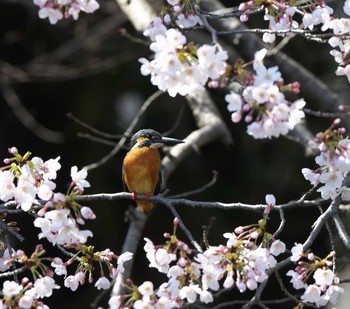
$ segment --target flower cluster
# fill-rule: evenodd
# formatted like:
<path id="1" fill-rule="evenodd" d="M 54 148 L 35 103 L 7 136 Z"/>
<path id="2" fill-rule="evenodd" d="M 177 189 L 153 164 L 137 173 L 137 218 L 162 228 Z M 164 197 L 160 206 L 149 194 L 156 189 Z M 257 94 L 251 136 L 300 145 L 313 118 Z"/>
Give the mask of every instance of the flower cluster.
<path id="1" fill-rule="evenodd" d="M 344 186 L 343 182 L 350 169 L 350 139 L 344 139 L 342 135 L 345 132 L 343 128 L 334 130 L 332 125 L 331 128 L 322 133 L 318 133 L 316 144 L 320 154 L 314 159 L 319 166 L 315 171 L 308 168 L 303 168 L 302 172 L 306 180 L 309 180 L 312 185 L 321 185 L 317 191 L 321 193 L 322 198 L 327 199 L 334 199 L 341 193 L 344 200 L 349 200 L 349 188 Z M 333 124 L 335 125 L 340 121 L 336 120 Z"/>
<path id="2" fill-rule="evenodd" d="M 219 85 L 217 80 L 224 74 L 227 66 L 226 61 L 228 57 L 226 51 L 222 51 L 216 46 L 204 44 L 198 48 L 193 42 L 187 42 L 187 38 L 176 28 L 191 28 L 202 23 L 188 1 L 182 0 L 167 0 L 167 4 L 163 7 L 161 15 L 156 17 L 144 31 L 144 35 L 150 38 L 152 41 L 150 48 L 154 53 L 154 59 L 150 61 L 145 58 L 138 59 L 142 63 L 141 70 L 142 75 L 151 75 L 151 82 L 161 90 L 168 91 L 169 95 L 174 97 L 178 94 L 183 95 L 195 95 L 197 91 L 209 82 L 212 87 Z"/>
<path id="3" fill-rule="evenodd" d="M 302 98 L 294 102 L 290 102 L 285 98 L 284 91 L 291 91 L 295 93 L 299 92 L 299 83 L 292 83 L 288 85 L 284 85 L 278 67 L 266 68 L 262 62 L 267 52 L 266 48 L 256 52 L 253 64 L 253 68 L 255 73 L 243 79 L 243 83 L 247 85 L 241 95 L 231 91 L 225 98 L 228 103 L 227 110 L 232 113 L 232 122 L 239 122 L 245 114 L 245 121 L 249 124 L 247 128 L 248 134 L 258 139 L 265 138 L 277 137 L 281 135 L 285 135 L 297 125 L 305 116 L 302 109 L 306 103 Z M 241 68 L 233 69 L 242 75 L 248 73 Z"/>
<path id="4" fill-rule="evenodd" d="M 52 295 L 54 289 L 59 289 L 60 287 L 56 284 L 54 279 L 48 276 L 44 276 L 44 277 L 36 279 L 33 283 L 27 278 L 23 279 L 20 284 L 14 281 L 7 280 L 3 283 L 3 287 L 1 292 L 2 298 L 0 301 L 0 307 L 3 308 L 24 308 L 22 309 L 39 308 L 48 309 L 49 307 L 42 302 L 41 299 Z"/>
<path id="5" fill-rule="evenodd" d="M 287 271 L 287 276 L 291 277 L 290 281 L 296 290 L 306 289 L 300 299 L 309 303 L 313 303 L 318 307 L 323 307 L 329 302 L 336 304 L 339 294 L 344 292 L 344 290 L 338 286 L 339 282 L 339 278 L 334 273 L 331 269 L 333 263 L 329 260 L 334 256 L 335 252 L 331 252 L 326 258 L 322 259 L 311 253 L 304 253 L 302 244 L 296 244 L 292 249 L 292 254 L 291 261 L 298 262 L 296 269 Z"/>
<path id="6" fill-rule="evenodd" d="M 350 18 L 337 18 L 333 16 L 334 11 L 331 7 L 327 6 L 325 1 L 320 0 L 307 3 L 304 2 L 299 5 L 292 6 L 287 2 L 283 3 L 276 1 L 271 2 L 267 1 L 261 4 L 265 10 L 264 19 L 269 22 L 268 28 L 271 32 L 265 32 L 262 38 L 265 43 L 271 43 L 275 42 L 277 36 L 285 36 L 287 31 L 299 29 L 313 30 L 318 26 L 323 33 L 331 29 L 334 35 L 330 38 L 328 42 L 334 49 L 330 52 L 334 59 L 339 64 L 335 75 L 346 75 L 350 83 L 350 65 L 348 59 L 350 48 L 350 41 L 348 37 L 350 30 Z M 239 9 L 241 13 L 240 18 L 242 22 L 248 21 L 250 14 L 257 9 L 255 1 L 248 1 L 240 4 Z M 350 0 L 345 0 L 343 7 L 345 14 L 350 16 Z M 301 15 L 301 24 L 299 17 Z"/>
<path id="7" fill-rule="evenodd" d="M 138 59 L 142 63 L 141 70 L 142 75 L 151 75 L 151 82 L 161 90 L 166 91 L 173 97 L 177 94 L 184 95 L 195 95 L 209 80 L 216 81 L 225 73 L 226 68 L 227 52 L 219 50 L 216 46 L 204 45 L 198 48 L 192 43 L 187 43 L 186 37 L 178 30 L 171 28 L 163 34 L 159 34 L 155 37 L 154 42 L 150 45 L 150 49 L 154 52 L 154 59 L 150 61 L 144 58 Z"/>
<path id="8" fill-rule="evenodd" d="M 0 200 L 6 202 L 12 199 L 14 199 L 23 210 L 26 211 L 30 210 L 33 204 L 38 202 L 35 200 L 38 198 L 44 201 L 50 200 L 53 195 L 53 191 L 57 185 L 53 181 L 57 176 L 57 172 L 61 167 L 58 156 L 56 159 L 50 159 L 44 162 L 41 158 L 35 157 L 29 160 L 30 154 L 28 151 L 23 157 L 14 146 L 8 150 L 14 157 L 3 160 L 7 166 L 0 168 Z"/>
<path id="9" fill-rule="evenodd" d="M 93 246 L 75 245 L 73 247 L 77 253 L 65 263 L 60 259 L 56 258 L 51 265 L 55 268 L 55 273 L 58 275 L 64 275 L 65 277 L 64 283 L 65 287 L 69 288 L 73 291 L 77 290 L 78 287 L 86 282 L 86 277 L 88 277 L 88 282 L 93 283 L 93 273 L 97 265 L 100 268 L 99 271 L 100 276 L 94 285 L 98 290 L 110 288 L 111 284 L 110 280 L 106 277 L 103 267 L 104 264 L 108 271 L 108 276 L 112 279 L 116 278 L 119 272 L 124 273 L 124 263 L 132 259 L 133 254 L 129 252 L 125 252 L 119 256 L 110 250 L 99 251 L 95 252 Z M 70 275 L 66 277 L 67 273 L 66 267 L 74 262 L 79 262 L 74 275 Z M 113 265 L 117 263 L 117 266 Z"/>
<path id="10" fill-rule="evenodd" d="M 79 204 L 75 198 L 91 185 L 86 179 L 87 173 L 86 169 L 79 170 L 75 165 L 71 169 L 71 182 L 66 194 L 55 192 L 57 173 L 60 169 L 59 157 L 45 161 L 39 157 L 31 157 L 31 152 L 21 155 L 16 148 L 12 146 L 9 150 L 11 157 L 4 159 L 5 166 L 0 169 L 0 199 L 4 202 L 1 207 L 18 207 L 20 211 L 35 214 L 34 226 L 40 228 L 39 238 L 45 238 L 54 245 L 64 245 L 60 249 L 70 257 L 65 262 L 59 257 L 48 257 L 42 245 L 37 245 L 34 252 L 28 256 L 22 249 L 15 250 L 8 248 L 0 241 L 0 247 L 3 254 L 0 260 L 0 269 L 4 277 L 13 276 L 13 272 L 9 271 L 10 267 L 20 270 L 18 273 L 29 270 L 33 277 L 33 281 L 24 276 L 20 282 L 8 280 L 4 282 L 3 287 L 0 291 L 0 308 L 48 308 L 41 299 L 52 295 L 54 289 L 60 288 L 53 277 L 57 275 L 65 277 L 64 286 L 75 291 L 81 283 L 92 282 L 97 289 L 108 289 L 111 284 L 111 279 L 115 279 L 118 274 L 124 271 L 124 263 L 132 258 L 132 253 L 126 252 L 119 256 L 110 250 L 96 251 L 93 246 L 83 245 L 92 234 L 90 230 L 80 230 L 79 226 L 84 224 L 86 220 L 96 219 L 95 215 L 91 208 Z M 1 215 L 4 224 L 15 233 L 17 233 L 16 222 L 5 223 L 6 213 Z M 77 263 L 74 275 L 70 275 L 68 269 Z M 99 275 L 95 281 L 96 271 Z"/>
<path id="11" fill-rule="evenodd" d="M 168 28 L 181 28 L 183 29 L 195 27 L 197 25 L 201 25 L 202 23 L 200 19 L 192 8 L 189 1 L 179 0 L 167 0 L 165 6 L 164 4 L 160 15 L 157 17 L 148 25 L 143 34 L 148 37 L 154 42 L 157 35 L 165 35 Z"/>
<path id="12" fill-rule="evenodd" d="M 151 240 L 146 239 L 145 251 L 151 267 L 156 268 L 160 273 L 164 273 L 169 278 L 156 290 L 151 282 L 147 281 L 137 287 L 131 281 L 128 286 L 132 293 L 128 295 L 123 295 L 112 297 L 109 302 L 111 308 L 123 308 L 131 305 L 135 308 L 170 308 L 182 306 L 185 302 L 190 304 L 199 301 L 205 303 L 210 303 L 214 300 L 213 295 L 221 288 L 231 288 L 235 287 L 242 293 L 248 290 L 255 290 L 261 282 L 267 279 L 267 271 L 277 263 L 275 257 L 284 252 L 286 248 L 285 244 L 279 240 L 273 240 L 271 235 L 265 231 L 268 215 L 275 203 L 275 198 L 270 194 L 266 198 L 268 206 L 263 218 L 258 223 L 243 227 L 239 227 L 233 232 L 222 235 L 227 239 L 226 243 L 218 246 L 209 246 L 204 252 L 194 255 L 192 251 L 187 244 L 177 238 L 176 231 L 178 223 L 177 219 L 174 220 L 174 234 L 163 234 L 167 240 L 164 245 L 154 245 Z"/>
<path id="13" fill-rule="evenodd" d="M 54 192 L 56 185 L 53 181 L 57 176 L 57 172 L 61 167 L 58 158 L 45 161 L 38 157 L 29 158 L 31 154 L 28 151 L 23 157 L 14 146 L 8 150 L 14 156 L 3 161 L 8 165 L 0 169 L 0 199 L 5 202 L 9 201 L 13 199 L 23 211 L 27 211 L 31 210 L 33 205 L 45 205 L 37 213 L 38 217 L 34 222 L 34 226 L 40 228 L 41 232 L 38 238 L 47 238 L 51 243 L 60 245 L 76 243 L 86 243 L 87 237 L 92 236 L 91 231 L 79 229 L 78 224 L 84 224 L 84 219 L 96 219 L 93 211 L 88 207 L 79 205 L 75 200 L 76 195 L 82 194 L 85 188 L 90 186 L 89 182 L 85 179 L 87 176 L 87 171 L 83 169 L 79 171 L 75 165 L 71 169 L 71 184 L 66 195 Z"/>
<path id="14" fill-rule="evenodd" d="M 68 19 L 71 17 L 75 20 L 77 20 L 81 11 L 88 13 L 94 13 L 99 7 L 99 3 L 95 0 L 34 0 L 34 4 L 40 7 L 38 15 L 42 19 L 48 18 L 51 24 L 56 24 L 60 20 L 64 18 Z"/>
<path id="15" fill-rule="evenodd" d="M 11 281 L 5 281 L 1 293 L 2 297 L 0 301 L 1 308 L 15 308 L 17 304 L 21 308 L 49 308 L 38 299 L 51 296 L 54 289 L 60 288 L 53 278 L 54 274 L 65 277 L 64 286 L 74 291 L 78 288 L 79 284 L 85 284 L 87 275 L 89 284 L 93 282 L 93 272 L 99 267 L 99 276 L 94 285 L 98 290 L 103 289 L 108 289 L 111 285 L 110 281 L 105 275 L 103 265 L 107 268 L 110 278 L 115 279 L 119 272 L 124 272 L 124 263 L 132 258 L 132 253 L 126 252 L 119 256 L 108 249 L 101 251 L 95 251 L 93 246 L 87 246 L 79 244 L 68 246 L 65 249 L 73 249 L 76 253 L 65 262 L 59 257 L 50 258 L 45 256 L 46 252 L 40 244 L 29 257 L 21 250 L 12 253 L 7 259 L 4 264 L 8 266 L 19 264 L 31 271 L 34 279 L 34 283 L 27 278 L 23 278 L 21 284 Z M 75 263 L 78 263 L 75 274 L 67 276 L 68 272 L 67 267 Z M 51 268 L 46 264 L 47 260 L 51 262 Z"/>
<path id="16" fill-rule="evenodd" d="M 334 49 L 330 52 L 333 57 L 338 64 L 338 67 L 336 71 L 336 75 L 346 75 L 350 83 L 350 66 L 349 62 L 350 44 L 350 40 L 348 35 L 350 32 L 350 18 L 340 18 L 338 19 L 332 19 L 328 24 L 328 28 L 332 29 L 334 36 L 330 38 L 328 42 Z M 344 4 L 343 9 L 346 15 L 350 16 L 350 0 L 346 0 Z"/>

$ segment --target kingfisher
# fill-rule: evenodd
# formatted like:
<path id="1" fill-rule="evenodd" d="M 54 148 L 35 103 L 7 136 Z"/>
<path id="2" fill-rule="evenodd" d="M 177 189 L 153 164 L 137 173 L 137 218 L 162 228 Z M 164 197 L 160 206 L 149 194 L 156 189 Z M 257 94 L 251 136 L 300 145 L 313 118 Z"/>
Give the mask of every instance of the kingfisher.
<path id="1" fill-rule="evenodd" d="M 126 155 L 123 162 L 123 167 L 122 176 L 125 190 L 125 185 L 132 194 L 132 198 L 136 200 L 138 194 L 146 194 L 146 201 L 138 201 L 136 202 L 138 206 L 147 215 L 151 213 L 154 207 L 153 203 L 149 200 L 151 195 L 159 193 L 162 179 L 161 174 L 161 161 L 160 154 L 157 148 L 163 145 L 173 145 L 185 142 L 174 138 L 164 137 L 157 131 L 150 129 L 143 129 L 134 134 L 131 140 L 132 148 Z"/>

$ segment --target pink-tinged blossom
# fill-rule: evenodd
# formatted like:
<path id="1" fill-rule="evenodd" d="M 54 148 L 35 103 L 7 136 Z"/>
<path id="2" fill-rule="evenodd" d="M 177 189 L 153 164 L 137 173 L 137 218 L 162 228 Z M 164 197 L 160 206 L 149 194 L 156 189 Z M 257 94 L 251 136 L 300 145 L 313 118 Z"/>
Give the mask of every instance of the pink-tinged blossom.
<path id="1" fill-rule="evenodd" d="M 51 266 L 55 269 L 54 270 L 57 275 L 62 275 L 66 277 L 67 273 L 67 271 L 66 267 L 63 262 L 61 258 L 57 257 L 51 262 Z"/>
<path id="2" fill-rule="evenodd" d="M 124 264 L 127 261 L 131 260 L 133 256 L 133 253 L 127 251 L 127 252 L 122 253 L 118 258 L 117 264 L 118 266 L 117 270 L 118 269 L 122 274 L 125 271 Z"/>
<path id="3" fill-rule="evenodd" d="M 326 269 L 326 270 L 318 268 L 315 272 L 313 276 L 314 280 L 315 278 L 315 283 L 320 286 L 325 285 L 330 286 L 333 282 L 333 280 L 335 276 L 333 272 L 329 269 Z"/>
<path id="4" fill-rule="evenodd" d="M 289 270 L 286 275 L 291 277 L 290 283 L 291 282 L 295 290 L 296 289 L 302 289 L 307 287 L 307 284 L 303 281 L 303 277 L 297 272 L 293 270 Z"/>
<path id="5" fill-rule="evenodd" d="M 332 285 L 330 286 L 329 286 L 324 296 L 325 299 L 333 304 L 336 304 L 339 294 L 343 294 L 344 293 L 344 289 L 336 285 Z"/>
<path id="6" fill-rule="evenodd" d="M 299 261 L 300 257 L 301 258 L 303 254 L 303 245 L 301 244 L 295 244 L 295 245 L 291 250 L 292 254 L 291 261 L 295 262 Z"/>
<path id="7" fill-rule="evenodd" d="M 146 281 L 138 287 L 138 290 L 141 295 L 146 296 L 144 295 L 150 296 L 154 293 L 154 289 L 153 284 L 151 281 Z"/>
<path id="8" fill-rule="evenodd" d="M 73 166 L 71 169 L 71 175 L 72 181 L 77 188 L 81 191 L 84 191 L 84 188 L 86 188 L 90 187 L 90 183 L 86 180 L 87 174 L 87 170 L 85 169 L 83 169 L 79 171 L 78 170 L 77 166 Z"/>
<path id="9" fill-rule="evenodd" d="M 277 239 L 271 244 L 270 249 L 270 253 L 274 255 L 274 256 L 278 256 L 279 254 L 284 253 L 286 249 L 286 245 L 281 241 Z"/>
<path id="10" fill-rule="evenodd" d="M 117 295 L 119 296 L 113 296 L 109 299 L 108 303 L 109 307 L 109 309 L 119 309 L 121 305 L 122 301 L 121 296 Z"/>
<path id="11" fill-rule="evenodd" d="M 146 244 L 143 249 L 146 251 L 146 256 L 150 262 L 150 263 L 149 267 L 153 267 L 158 269 L 159 272 L 166 273 L 168 272 L 170 266 L 170 262 L 171 262 L 176 258 L 174 254 L 169 254 L 166 250 L 162 248 L 156 250 L 153 244 L 149 239 L 145 238 Z"/>
<path id="12" fill-rule="evenodd" d="M 103 289 L 104 290 L 109 289 L 110 287 L 110 282 L 107 278 L 103 276 L 104 277 L 100 277 L 96 282 L 94 286 L 99 290 Z"/>
<path id="13" fill-rule="evenodd" d="M 0 200 L 6 202 L 14 197 L 15 193 L 15 187 L 14 180 L 15 178 L 13 174 L 9 171 L 5 170 L 5 171 L 0 170 Z"/>
<path id="14" fill-rule="evenodd" d="M 53 182 L 48 180 L 44 182 L 40 184 L 40 186 L 37 194 L 39 198 L 45 201 L 46 201 L 50 200 L 53 194 L 53 190 L 56 188 L 56 184 Z"/>
<path id="15" fill-rule="evenodd" d="M 238 240 L 236 234 L 232 232 L 233 233 L 225 233 L 224 232 L 223 237 L 228 239 L 227 243 L 226 244 L 227 247 L 229 248 L 236 247 L 236 246 L 238 242 Z"/>
<path id="16" fill-rule="evenodd" d="M 150 297 L 148 296 L 143 296 L 142 299 L 138 299 L 133 305 L 133 308 L 136 309 L 153 309 L 154 307 L 152 303 L 152 301 Z"/>
<path id="17" fill-rule="evenodd" d="M 200 301 L 203 303 L 207 304 L 213 302 L 213 297 L 212 293 L 211 293 L 208 291 L 205 290 L 200 293 Z"/>
<path id="18" fill-rule="evenodd" d="M 51 24 L 56 24 L 59 20 L 63 19 L 63 15 L 61 11 L 51 7 L 44 7 L 40 9 L 38 13 L 39 17 L 39 18 L 44 19 L 48 18 Z"/>
<path id="19" fill-rule="evenodd" d="M 36 279 L 36 280 L 34 283 L 34 287 L 38 298 L 50 297 L 52 295 L 53 291 L 53 289 L 59 289 L 60 287 L 55 283 L 54 279 L 48 276 L 44 276 L 46 277 Z"/>
<path id="20" fill-rule="evenodd" d="M 203 290 L 207 290 L 210 289 L 214 291 L 216 291 L 220 288 L 218 280 L 220 279 L 221 271 L 222 270 L 215 269 L 213 265 L 209 265 L 203 269 L 202 284 L 202 286 Z"/>
<path id="21" fill-rule="evenodd" d="M 3 287 L 2 292 L 4 296 L 10 297 L 18 295 L 23 289 L 23 286 L 19 284 L 14 281 L 11 281 L 7 280 L 3 283 Z"/>
<path id="22" fill-rule="evenodd" d="M 64 286 L 71 289 L 72 291 L 76 291 L 79 285 L 79 281 L 77 280 L 76 280 L 75 276 L 71 275 L 67 277 L 64 281 Z"/>
<path id="23" fill-rule="evenodd" d="M 227 110 L 230 112 L 236 112 L 241 110 L 242 108 L 243 103 L 241 95 L 239 95 L 231 91 L 230 93 L 225 96 L 225 100 L 228 104 L 227 106 Z"/>
<path id="24" fill-rule="evenodd" d="M 316 305 L 320 305 L 322 301 L 321 292 L 321 291 L 320 287 L 314 284 L 307 286 L 307 287 L 304 293 L 301 297 L 301 299 L 310 303 L 315 303 Z M 325 304 L 326 303 L 322 304 L 325 305 Z"/>
<path id="25" fill-rule="evenodd" d="M 200 295 L 202 292 L 201 287 L 200 289 L 199 285 L 191 284 L 189 286 L 185 286 L 179 291 L 179 295 L 181 299 L 187 299 L 188 303 L 190 303 L 190 304 L 195 302 L 197 298 L 197 295 Z"/>
<path id="26" fill-rule="evenodd" d="M 33 300 L 34 300 L 32 296 L 30 295 L 24 295 L 19 299 L 18 304 L 21 309 L 31 309 L 33 304 Z"/>
<path id="27" fill-rule="evenodd" d="M 155 309 L 169 309 L 174 308 L 173 302 L 168 298 L 163 296 L 159 298 L 155 305 Z"/>
<path id="28" fill-rule="evenodd" d="M 72 275 L 68 276 L 64 281 L 64 286 L 71 289 L 72 291 L 76 291 L 79 285 L 79 284 L 83 284 L 85 280 L 85 276 L 83 272 L 79 272 L 74 275 L 74 276 Z"/>
<path id="29" fill-rule="evenodd" d="M 316 185 L 319 181 L 320 175 L 319 173 L 315 173 L 315 172 L 308 168 L 303 168 L 301 171 L 305 179 L 309 181 L 312 185 Z"/>

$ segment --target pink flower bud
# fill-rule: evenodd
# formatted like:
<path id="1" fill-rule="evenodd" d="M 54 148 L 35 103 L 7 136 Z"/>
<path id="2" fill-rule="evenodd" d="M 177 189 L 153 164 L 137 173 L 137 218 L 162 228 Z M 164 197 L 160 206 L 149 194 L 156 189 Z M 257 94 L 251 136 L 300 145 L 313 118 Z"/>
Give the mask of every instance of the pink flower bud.
<path id="1" fill-rule="evenodd" d="M 15 147 L 10 147 L 12 148 L 8 148 L 8 152 L 15 155 L 16 154 L 18 154 L 18 149 Z"/>
<path id="2" fill-rule="evenodd" d="M 185 258 L 181 257 L 180 258 L 178 261 L 178 265 L 182 267 L 185 267 L 187 263 L 187 260 Z"/>
<path id="3" fill-rule="evenodd" d="M 173 221 L 174 228 L 175 226 L 176 228 L 179 224 L 179 220 L 176 216 Z"/>
<path id="4" fill-rule="evenodd" d="M 209 88 L 218 88 L 219 86 L 219 85 L 218 81 L 214 80 L 210 81 L 209 81 L 207 85 L 208 85 Z"/>
<path id="5" fill-rule="evenodd" d="M 293 16 L 294 15 L 296 11 L 294 7 L 287 7 L 285 11 L 288 16 Z"/>
<path id="6" fill-rule="evenodd" d="M 309 253 L 308 255 L 308 259 L 311 261 L 315 260 L 315 256 L 314 253 Z"/>
<path id="7" fill-rule="evenodd" d="M 245 229 L 241 226 L 240 226 L 236 228 L 235 228 L 234 232 L 236 233 L 234 234 L 241 234 L 244 230 Z"/>
<path id="8" fill-rule="evenodd" d="M 341 119 L 340 118 L 336 118 L 333 122 L 333 125 L 336 126 L 340 124 L 341 123 Z"/>
<path id="9" fill-rule="evenodd" d="M 174 10 L 174 12 L 178 13 L 182 11 L 181 7 L 179 5 L 175 5 L 173 8 Z"/>
<path id="10" fill-rule="evenodd" d="M 344 111 L 345 110 L 345 106 L 342 104 L 338 106 L 338 110 L 340 111 Z"/>
<path id="11" fill-rule="evenodd" d="M 79 216 L 79 217 L 76 218 L 76 222 L 81 225 L 84 225 L 85 223 L 84 219 L 83 218 Z"/>
<path id="12" fill-rule="evenodd" d="M 24 277 L 21 281 L 21 285 L 24 286 L 26 286 L 30 280 L 28 279 L 30 278 Z"/>
<path id="13" fill-rule="evenodd" d="M 24 256 L 25 254 L 23 250 L 20 249 L 16 251 L 17 252 L 12 255 L 13 257 L 14 255 L 18 257 Z"/>
<path id="14" fill-rule="evenodd" d="M 249 18 L 248 14 L 242 14 L 240 17 L 240 21 L 243 22 L 247 22 Z"/>
<path id="15" fill-rule="evenodd" d="M 249 115 L 246 115 L 245 120 L 246 123 L 250 123 L 253 119 L 253 118 L 251 114 L 247 114 Z"/>

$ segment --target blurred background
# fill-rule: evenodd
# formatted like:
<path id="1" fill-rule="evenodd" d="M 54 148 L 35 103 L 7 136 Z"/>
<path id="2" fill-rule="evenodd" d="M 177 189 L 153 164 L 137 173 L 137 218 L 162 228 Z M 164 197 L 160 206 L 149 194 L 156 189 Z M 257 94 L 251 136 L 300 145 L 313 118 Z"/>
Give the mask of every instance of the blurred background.
<path id="1" fill-rule="evenodd" d="M 70 181 L 70 167 L 76 165 L 80 168 L 97 161 L 109 153 L 136 115 L 146 99 L 157 90 L 151 84 L 148 77 L 141 76 L 138 58 L 150 55 L 147 41 L 135 31 L 114 1 L 100 1 L 101 8 L 94 14 L 81 14 L 78 21 L 66 20 L 54 25 L 38 18 L 38 8 L 29 0 L 0 0 L 0 158 L 7 158 L 7 147 L 16 146 L 22 154 L 29 151 L 45 160 L 59 156 L 62 167 L 58 177 L 58 190 L 64 193 Z M 233 144 L 229 146 L 214 142 L 194 152 L 183 161 L 168 181 L 169 194 L 181 193 L 201 187 L 212 179 L 213 170 L 218 172 L 217 182 L 203 193 L 189 197 L 196 200 L 253 203 L 264 203 L 266 194 L 274 194 L 279 204 L 298 198 L 309 189 L 309 184 L 303 177 L 300 171 L 303 167 L 315 168 L 314 157 L 306 155 L 306 147 L 287 138 L 256 140 L 247 135 L 245 124 L 232 124 L 222 93 L 212 92 L 212 96 L 232 136 Z M 339 104 L 348 104 L 349 86 L 344 78 L 334 76 L 336 66 L 329 54 L 330 46 L 309 42 L 300 37 L 296 37 L 282 50 L 326 83 L 340 98 Z M 135 131 L 142 128 L 151 128 L 162 133 L 171 130 L 171 137 L 183 139 L 197 127 L 185 98 L 180 97 L 172 98 L 163 93 L 152 104 L 142 117 Z M 177 207 L 181 217 L 196 239 L 200 241 L 202 234 L 202 226 L 210 225 L 209 242 L 214 245 L 223 241 L 222 234 L 233 230 L 236 226 L 254 223 L 261 218 L 261 214 L 218 210 Z M 98 202 L 89 204 L 98 217 L 85 225 L 95 233 L 93 243 L 98 250 L 109 248 L 119 254 L 128 226 L 124 215 L 130 201 Z M 122 161 L 128 149 L 124 148 L 105 164 L 89 172 L 88 180 L 92 185 L 85 193 L 110 193 L 123 191 L 121 176 Z M 303 242 L 319 212 L 316 208 L 286 211 L 287 225 L 280 236 L 290 248 L 294 242 Z M 63 288 L 54 292 L 54 297 L 46 303 L 52 308 L 88 308 L 96 299 L 100 292 L 86 283 L 74 294 Z M 158 206 L 149 218 L 143 237 L 151 238 L 155 244 L 163 242 L 163 233 L 172 231 L 172 216 L 168 209 Z M 133 271 L 133 281 L 139 284 L 150 278 L 161 281 L 166 279 L 148 266 L 141 244 Z M 37 242 L 37 232 L 32 225 L 33 218 L 28 215 L 19 217 L 8 217 L 17 221 L 26 240 L 23 244 L 13 242 L 13 247 L 32 250 Z M 86 134 L 90 132 L 71 118 L 68 113 L 100 131 L 115 135 L 108 143 L 99 141 Z M 329 127 L 332 120 L 307 116 L 307 126 L 313 134 Z M 313 248 L 315 253 L 323 257 L 330 251 L 330 243 L 324 239 L 329 235 L 324 231 L 316 241 Z M 264 300 L 285 297 L 273 280 L 264 295 Z M 275 213 L 268 224 L 272 233 L 279 226 L 279 215 Z M 60 254 L 42 240 L 50 255 Z M 317 102 L 307 102 L 307 108 L 319 109 Z M 347 262 L 347 254 L 339 245 L 339 254 L 345 257 L 343 264 Z M 246 295 L 236 293 L 234 299 L 245 299 Z M 230 6 L 237 5 L 241 1 L 230 1 Z M 282 308 L 293 308 L 292 304 L 284 304 Z M 180 231 L 179 238 L 188 241 Z"/>

